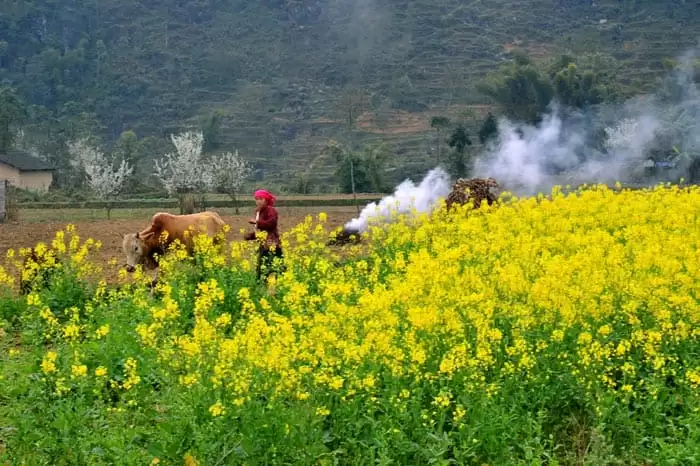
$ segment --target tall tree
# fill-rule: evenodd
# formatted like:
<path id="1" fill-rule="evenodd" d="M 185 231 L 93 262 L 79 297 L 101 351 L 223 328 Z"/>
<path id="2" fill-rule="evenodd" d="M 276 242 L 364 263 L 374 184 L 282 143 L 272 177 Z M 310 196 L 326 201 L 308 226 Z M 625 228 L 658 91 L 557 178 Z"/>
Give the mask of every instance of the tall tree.
<path id="1" fill-rule="evenodd" d="M 355 87 L 351 87 L 342 94 L 339 101 L 339 112 L 344 123 L 345 135 L 345 141 L 344 146 L 351 151 L 355 149 L 355 143 L 354 134 L 357 118 L 368 108 L 369 102 L 368 95 L 363 89 Z"/>
<path id="2" fill-rule="evenodd" d="M 484 121 L 478 133 L 478 137 L 481 144 L 484 145 L 498 136 L 498 125 L 495 117 L 490 111 L 487 117 Z"/>
<path id="3" fill-rule="evenodd" d="M 21 122 L 25 114 L 25 109 L 21 101 L 14 88 L 7 86 L 0 86 L 0 152 L 9 150 L 13 145 L 15 134 L 15 126 Z"/>
<path id="4" fill-rule="evenodd" d="M 497 72 L 489 74 L 484 82 L 477 84 L 477 88 L 480 92 L 489 97 L 499 104 L 505 114 L 512 119 L 529 123 L 535 123 L 539 121 L 541 116 L 551 101 L 554 94 L 553 88 L 547 76 L 543 76 L 536 64 L 522 54 L 518 53 L 512 63 L 502 65 Z"/>
<path id="5" fill-rule="evenodd" d="M 122 133 L 116 143 L 112 155 L 115 160 L 124 160 L 135 170 L 138 163 L 139 153 L 139 142 L 135 132 L 128 130 Z M 130 177 L 127 182 L 126 189 L 132 189 L 136 188 L 138 180 L 134 177 Z"/>
<path id="6" fill-rule="evenodd" d="M 365 146 L 363 151 L 362 162 L 366 170 L 367 176 L 371 186 L 372 191 L 377 193 L 384 191 L 384 184 L 383 169 L 389 154 L 386 143 L 379 143 Z"/>
<path id="7" fill-rule="evenodd" d="M 203 136 L 202 132 L 186 132 L 179 135 L 171 135 L 171 139 L 176 151 L 165 154 L 161 159 L 155 161 L 154 167 L 156 176 L 170 195 L 176 195 L 179 200 L 181 213 L 192 213 L 193 208 L 192 204 L 187 204 L 195 193 L 203 193 L 212 183 L 212 171 L 206 168 L 210 166 L 202 161 Z"/>
<path id="8" fill-rule="evenodd" d="M 472 141 L 469 137 L 465 127 L 460 123 L 455 129 L 448 140 L 448 144 L 453 150 L 451 156 L 451 167 L 453 174 L 457 177 L 464 177 L 469 170 L 466 155 L 466 147 L 472 145 Z"/>
<path id="9" fill-rule="evenodd" d="M 91 146 L 87 139 L 69 143 L 69 151 L 84 174 L 88 186 L 97 198 L 106 202 L 107 218 L 111 219 L 112 202 L 119 196 L 133 172 L 133 168 L 126 160 L 122 159 L 116 164 L 99 149 Z"/>
<path id="10" fill-rule="evenodd" d="M 225 193 L 229 195 L 234 205 L 235 213 L 239 214 L 239 207 L 237 201 L 237 196 L 246 180 L 252 172 L 251 166 L 235 151 L 215 155 L 210 161 L 210 165 L 212 172 L 212 182 L 213 186 L 217 191 Z"/>
<path id="11" fill-rule="evenodd" d="M 448 128 L 450 124 L 450 118 L 443 116 L 436 116 L 431 118 L 430 123 L 431 128 L 436 129 L 437 139 L 437 164 L 440 164 L 441 158 L 441 153 L 442 131 Z"/>
<path id="12" fill-rule="evenodd" d="M 341 186 L 345 192 L 352 193 L 355 206 L 359 214 L 360 209 L 357 200 L 357 195 L 358 187 L 366 185 L 366 175 L 363 169 L 361 156 L 347 147 L 331 139 L 321 152 L 325 155 L 329 156 L 337 163 L 338 167 L 335 174 L 340 178 Z"/>
<path id="13" fill-rule="evenodd" d="M 215 110 L 212 114 L 207 117 L 203 123 L 203 129 L 202 129 L 204 140 L 203 153 L 209 153 L 218 149 L 221 143 L 221 129 L 223 122 L 224 112 L 220 110 Z"/>
<path id="14" fill-rule="evenodd" d="M 133 166 L 136 162 L 139 155 L 138 151 L 139 147 L 139 142 L 135 132 L 131 130 L 127 130 L 122 133 L 117 141 L 114 150 L 115 157 L 125 160 Z"/>

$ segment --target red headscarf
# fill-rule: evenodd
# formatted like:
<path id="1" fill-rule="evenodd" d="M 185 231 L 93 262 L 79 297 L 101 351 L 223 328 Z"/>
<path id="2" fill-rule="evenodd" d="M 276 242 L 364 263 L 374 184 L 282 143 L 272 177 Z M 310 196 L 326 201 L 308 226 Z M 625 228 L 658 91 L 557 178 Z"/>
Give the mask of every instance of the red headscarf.
<path id="1" fill-rule="evenodd" d="M 259 189 L 261 190 L 256 190 L 254 193 L 254 197 L 257 198 L 261 198 L 266 199 L 269 205 L 273 206 L 276 199 L 276 197 L 269 192 L 265 190 Z"/>

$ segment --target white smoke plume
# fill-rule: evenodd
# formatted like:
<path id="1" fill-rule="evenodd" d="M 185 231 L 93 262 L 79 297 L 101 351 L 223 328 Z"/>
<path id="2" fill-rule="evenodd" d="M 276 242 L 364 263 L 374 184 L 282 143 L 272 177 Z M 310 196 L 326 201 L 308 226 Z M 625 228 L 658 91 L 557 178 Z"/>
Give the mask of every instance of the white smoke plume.
<path id="1" fill-rule="evenodd" d="M 431 170 L 418 185 L 408 178 L 398 185 L 394 193 L 381 199 L 378 204 L 374 202 L 370 203 L 361 211 L 360 216 L 345 224 L 345 231 L 361 233 L 365 232 L 370 224 L 387 221 L 391 219 L 396 215 L 411 213 L 413 209 L 420 213 L 430 212 L 437 204 L 441 198 L 445 198 L 449 194 L 451 187 L 450 177 L 440 166 Z"/>
<path id="2" fill-rule="evenodd" d="M 655 94 L 635 97 L 619 106 L 601 106 L 584 114 L 563 111 L 554 104 L 538 125 L 517 124 L 502 118 L 499 122 L 499 136 L 475 162 L 474 177 L 494 177 L 503 188 L 520 195 L 532 195 L 538 192 L 549 192 L 554 185 L 593 183 L 649 183 L 643 176 L 646 162 L 650 159 L 668 158 L 677 168 L 666 173 L 666 178 L 676 180 L 681 177 L 700 148 L 700 93 L 693 79 L 693 60 L 697 54 L 691 51 L 681 58 L 679 67 L 663 81 Z M 662 154 L 672 147 L 677 148 L 676 155 Z"/>
<path id="3" fill-rule="evenodd" d="M 499 138 L 477 157 L 472 176 L 482 178 L 493 177 L 502 189 L 524 196 L 550 192 L 553 186 L 605 183 L 651 183 L 644 176 L 646 162 L 651 158 L 668 158 L 669 146 L 677 149 L 671 157 L 678 168 L 667 172 L 665 177 L 677 179 L 684 175 L 693 159 L 700 156 L 700 94 L 694 76 L 698 52 L 694 51 L 683 55 L 679 61 L 680 66 L 663 81 L 655 94 L 639 96 L 617 106 L 602 106 L 584 113 L 565 111 L 554 104 L 538 125 L 517 124 L 502 118 L 499 122 Z M 394 213 L 408 214 L 414 206 L 418 212 L 430 212 L 440 200 L 449 194 L 451 183 L 448 174 L 439 167 L 430 171 L 418 186 L 408 179 L 397 187 L 395 193 L 365 207 L 359 217 L 345 224 L 345 231 L 363 233 L 371 222 L 390 221 Z"/>
<path id="4" fill-rule="evenodd" d="M 549 192 L 554 185 L 569 184 L 631 182 L 644 168 L 644 162 L 649 156 L 649 151 L 657 139 L 657 132 L 661 125 L 659 119 L 650 113 L 623 118 L 619 121 L 603 128 L 605 140 L 602 149 L 590 143 L 591 134 L 596 130 L 591 122 L 580 122 L 575 118 L 563 119 L 555 108 L 537 126 L 513 124 L 505 118 L 499 121 L 499 137 L 495 144 L 489 147 L 488 152 L 475 161 L 474 177 L 493 177 L 505 189 L 521 195 L 532 195 L 538 192 Z"/>

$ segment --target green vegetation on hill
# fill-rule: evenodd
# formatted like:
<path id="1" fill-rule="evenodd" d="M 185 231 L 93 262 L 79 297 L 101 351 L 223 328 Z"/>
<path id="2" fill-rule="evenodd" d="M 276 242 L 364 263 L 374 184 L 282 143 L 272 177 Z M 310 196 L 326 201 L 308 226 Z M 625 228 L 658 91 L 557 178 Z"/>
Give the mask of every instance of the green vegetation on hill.
<path id="1" fill-rule="evenodd" d="M 22 0 L 0 4 L 0 82 L 15 89 L 26 111 L 15 115 L 35 145 L 58 166 L 62 166 L 66 141 L 85 135 L 97 136 L 111 146 L 129 129 L 139 137 L 133 151 L 142 175 L 147 174 L 152 158 L 168 148 L 167 134 L 195 126 L 207 129 L 216 149 L 237 149 L 256 165 L 256 179 L 298 184 L 296 163 L 314 164 L 312 179 L 329 184 L 337 166 L 318 155 L 329 139 L 346 133 L 348 107 L 354 108 L 355 123 L 348 137 L 358 151 L 365 144 L 388 140 L 392 144 L 391 182 L 433 166 L 435 139 L 430 118 L 443 115 L 464 123 L 469 134 L 476 134 L 492 103 L 476 86 L 508 59 L 511 49 L 522 49 L 534 60 L 554 58 L 567 51 L 575 57 L 592 56 L 630 92 L 644 92 L 664 70 L 664 61 L 696 43 L 700 4 L 687 1 L 547 0 L 530 2 L 438 0 L 360 0 L 349 2 L 334 0 L 150 0 Z"/>

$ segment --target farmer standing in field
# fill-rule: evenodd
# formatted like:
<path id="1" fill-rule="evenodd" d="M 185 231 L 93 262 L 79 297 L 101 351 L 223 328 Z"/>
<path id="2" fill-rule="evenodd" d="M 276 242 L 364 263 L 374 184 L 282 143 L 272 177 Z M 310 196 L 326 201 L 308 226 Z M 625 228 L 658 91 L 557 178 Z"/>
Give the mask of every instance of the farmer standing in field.
<path id="1" fill-rule="evenodd" d="M 278 213 L 274 205 L 276 198 L 270 192 L 261 189 L 254 192 L 254 198 L 256 203 L 255 218 L 251 218 L 248 222 L 255 226 L 256 230 L 247 234 L 245 240 L 256 240 L 258 232 L 266 232 L 266 237 L 260 244 L 257 266 L 257 277 L 259 281 L 263 276 L 265 279 L 278 268 L 280 268 L 283 257 L 278 230 Z"/>

